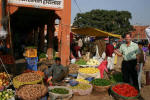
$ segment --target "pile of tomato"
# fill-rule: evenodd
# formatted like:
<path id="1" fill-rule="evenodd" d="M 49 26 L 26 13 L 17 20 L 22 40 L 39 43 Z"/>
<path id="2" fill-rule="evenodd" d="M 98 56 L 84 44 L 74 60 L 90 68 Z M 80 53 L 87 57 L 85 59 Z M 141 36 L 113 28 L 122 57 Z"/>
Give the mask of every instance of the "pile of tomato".
<path id="1" fill-rule="evenodd" d="M 136 89 L 132 86 L 128 84 L 118 84 L 114 86 L 113 85 L 112 90 L 119 95 L 126 97 L 134 97 L 138 96 L 138 90 Z"/>

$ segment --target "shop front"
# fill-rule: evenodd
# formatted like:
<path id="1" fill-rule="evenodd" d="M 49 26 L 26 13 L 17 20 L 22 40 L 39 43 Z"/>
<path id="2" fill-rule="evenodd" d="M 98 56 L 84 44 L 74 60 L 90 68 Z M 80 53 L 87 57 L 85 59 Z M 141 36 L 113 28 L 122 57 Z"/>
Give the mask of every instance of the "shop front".
<path id="1" fill-rule="evenodd" d="M 27 46 L 32 45 L 38 47 L 38 51 L 40 52 L 44 52 L 46 47 L 46 52 L 48 56 L 48 59 L 53 59 L 54 51 L 59 53 L 59 57 L 61 57 L 62 61 L 61 63 L 64 65 L 67 65 L 69 61 L 70 49 L 70 33 L 71 13 L 71 0 L 5 0 L 0 0 L 0 16 L 1 22 L 0 27 L 4 27 L 8 34 L 6 39 L 5 40 L 8 48 L 10 48 L 10 54 L 17 58 L 17 57 L 23 53 L 22 48 L 23 46 Z M 56 28 L 55 30 L 56 21 L 57 19 L 58 33 L 54 35 Z M 54 38 L 57 38 L 58 42 L 54 42 Z M 53 48 L 56 46 L 57 50 Z"/>

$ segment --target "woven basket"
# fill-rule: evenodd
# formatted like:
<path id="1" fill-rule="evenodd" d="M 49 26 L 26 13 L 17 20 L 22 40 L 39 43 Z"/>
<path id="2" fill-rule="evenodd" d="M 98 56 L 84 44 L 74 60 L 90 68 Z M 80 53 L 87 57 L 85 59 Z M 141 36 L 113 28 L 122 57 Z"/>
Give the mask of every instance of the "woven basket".
<path id="1" fill-rule="evenodd" d="M 85 90 L 79 89 L 72 89 L 74 95 L 79 96 L 90 95 L 92 93 L 93 87 L 91 84 L 89 84 L 91 87 Z"/>
<path id="2" fill-rule="evenodd" d="M 108 90 L 111 86 L 112 85 L 104 86 L 97 86 L 95 85 L 93 86 L 95 91 L 98 92 L 107 92 Z"/>
<path id="3" fill-rule="evenodd" d="M 15 88 L 18 88 L 23 85 L 30 85 L 28 84 L 32 85 L 40 83 L 42 83 L 42 79 L 43 81 L 42 76 L 40 80 L 38 80 L 31 82 L 23 82 L 17 81 L 17 77 L 16 77 L 14 78 L 13 79 L 13 84 Z"/>
<path id="4" fill-rule="evenodd" d="M 124 83 L 119 83 L 112 85 L 110 89 L 111 91 L 111 95 L 118 100 L 129 100 L 127 99 L 132 100 L 139 100 L 137 99 L 140 95 L 140 93 L 138 93 L 138 95 L 134 97 L 128 97 L 122 96 L 118 94 L 112 90 L 112 87 L 118 84 L 124 84 Z M 126 84 L 127 84 L 126 82 L 125 85 Z M 131 86 L 132 86 L 132 85 L 131 84 Z"/>
<path id="5" fill-rule="evenodd" d="M 48 88 L 46 86 L 40 84 L 37 84 L 33 85 L 26 85 L 19 87 L 16 91 L 16 96 L 17 96 L 19 100 L 22 99 L 20 100 L 40 100 L 41 97 L 45 96 L 48 91 Z M 29 91 L 24 90 L 26 91 L 23 91 L 19 92 L 19 90 L 25 87 L 32 86 L 32 87 L 36 86 L 40 86 L 41 85 L 42 87 L 43 88 L 39 88 L 39 91 L 42 93 L 35 97 L 32 97 L 29 99 L 29 94 L 28 96 L 24 94 Z M 31 93 L 35 91 L 30 91 L 31 94 L 33 94 Z"/>
<path id="6" fill-rule="evenodd" d="M 58 94 L 50 92 L 49 91 L 49 95 L 52 100 L 60 99 L 63 100 L 61 99 L 65 100 L 64 99 L 72 97 L 73 92 L 72 91 L 71 89 L 65 86 L 52 86 L 47 88 L 49 89 L 47 90 L 51 90 L 55 88 L 63 88 L 68 90 L 70 92 L 67 94 Z"/>

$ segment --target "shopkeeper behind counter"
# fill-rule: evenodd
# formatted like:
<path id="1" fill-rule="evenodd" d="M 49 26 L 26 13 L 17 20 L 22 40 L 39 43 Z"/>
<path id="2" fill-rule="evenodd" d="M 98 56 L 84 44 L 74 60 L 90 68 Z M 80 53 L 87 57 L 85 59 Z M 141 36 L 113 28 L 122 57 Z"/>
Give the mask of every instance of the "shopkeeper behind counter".
<path id="1" fill-rule="evenodd" d="M 59 57 L 55 59 L 55 64 L 54 64 L 47 70 L 45 70 L 45 75 L 49 77 L 48 78 L 47 82 L 51 81 L 54 82 L 61 82 L 68 74 L 68 70 L 69 72 L 68 68 L 61 65 L 61 60 Z"/>

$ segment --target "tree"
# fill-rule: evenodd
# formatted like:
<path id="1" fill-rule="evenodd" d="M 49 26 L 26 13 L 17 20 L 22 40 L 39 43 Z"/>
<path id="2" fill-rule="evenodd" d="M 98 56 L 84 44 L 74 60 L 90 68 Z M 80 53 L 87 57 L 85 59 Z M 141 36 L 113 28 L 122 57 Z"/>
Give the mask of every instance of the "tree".
<path id="1" fill-rule="evenodd" d="M 91 27 L 101 29 L 101 30 L 117 34 L 123 35 L 127 33 L 128 33 L 133 30 L 132 24 L 131 26 L 129 19 L 130 20 L 132 18 L 131 13 L 127 11 L 123 11 L 109 10 L 111 11 L 107 10 L 103 10 L 95 9 L 97 10 L 93 10 L 89 12 L 83 13 L 78 13 L 75 18 L 74 20 L 73 27 L 83 28 L 84 27 Z"/>

